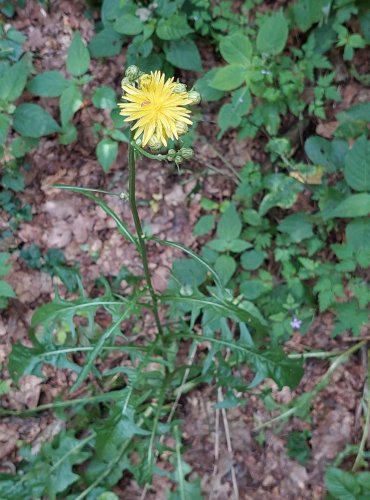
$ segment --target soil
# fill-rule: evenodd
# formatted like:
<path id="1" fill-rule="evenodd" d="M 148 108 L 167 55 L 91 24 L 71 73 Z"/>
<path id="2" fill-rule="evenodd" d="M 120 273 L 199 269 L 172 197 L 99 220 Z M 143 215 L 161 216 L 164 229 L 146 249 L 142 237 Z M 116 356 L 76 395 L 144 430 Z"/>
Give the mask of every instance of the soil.
<path id="1" fill-rule="evenodd" d="M 220 499 L 236 498 L 235 478 L 240 498 L 247 500 L 306 499 L 324 499 L 326 494 L 323 479 L 325 469 L 347 445 L 359 442 L 362 433 L 361 402 L 365 377 L 365 364 L 359 352 L 336 370 L 329 384 L 313 399 L 311 417 L 306 420 L 294 417 L 283 425 L 276 425 L 257 432 L 255 427 L 280 413 L 267 410 L 262 400 L 263 393 L 270 391 L 278 403 L 288 403 L 296 396 L 313 390 L 329 366 L 328 361 L 313 359 L 307 361 L 305 375 L 297 391 L 279 390 L 271 381 L 249 393 L 243 407 L 225 411 L 226 417 L 213 406 L 223 398 L 214 386 L 201 387 L 181 398 L 178 415 L 183 421 L 183 436 L 187 450 L 184 457 L 193 469 L 191 478 L 200 477 L 205 498 Z M 69 264 L 79 266 L 87 293 L 93 289 L 96 277 L 103 275 L 109 278 L 117 275 L 123 264 L 135 273 L 141 272 L 141 264 L 133 248 L 118 235 L 114 223 L 91 201 L 81 196 L 49 187 L 57 183 L 121 192 L 127 191 L 127 147 L 121 144 L 117 163 L 105 175 L 95 157 L 96 140 L 91 131 L 93 123 L 109 123 L 109 114 L 95 109 L 87 99 L 82 109 L 75 115 L 74 122 L 79 131 L 79 140 L 68 146 L 59 145 L 56 137 L 42 139 L 39 147 L 27 157 L 30 168 L 26 176 L 26 187 L 19 196 L 23 203 L 32 204 L 32 221 L 22 223 L 2 250 L 13 249 L 35 244 L 44 252 L 51 248 L 61 248 Z M 221 142 L 217 140 L 216 114 L 219 104 L 202 104 L 204 121 L 200 123 L 195 159 L 178 175 L 174 167 L 149 161 L 141 162 L 137 177 L 138 196 L 143 202 L 140 208 L 141 219 L 149 224 L 154 235 L 181 243 L 197 250 L 204 241 L 192 237 L 192 229 L 201 214 L 200 195 L 219 201 L 230 198 L 236 184 L 227 163 L 237 170 L 248 160 L 264 161 L 262 139 L 237 141 L 233 133 L 227 134 Z M 34 52 L 34 65 L 37 72 L 54 69 L 64 72 L 66 53 L 74 31 L 78 30 L 87 42 L 93 35 L 93 23 L 85 17 L 85 4 L 82 0 L 51 2 L 48 12 L 36 0 L 29 0 L 24 10 L 19 10 L 13 24 L 27 36 L 26 49 Z M 12 257 L 13 270 L 8 280 L 15 290 L 17 296 L 0 318 L 0 364 L 3 368 L 1 380 L 10 380 L 5 364 L 12 345 L 18 341 L 31 346 L 28 336 L 30 322 L 34 309 L 54 297 L 53 285 L 61 282 L 45 273 L 30 269 L 14 250 Z M 2 472 L 16 472 L 20 459 L 16 449 L 19 440 L 31 444 L 36 452 L 43 442 L 57 434 L 65 424 L 47 411 L 32 418 L 6 417 L 0 423 L 0 467 Z M 34 376 L 23 377 L 19 387 L 12 386 L 9 394 L 3 397 L 3 405 L 10 409 L 33 408 L 52 399 L 70 384 L 69 375 L 62 370 L 42 380 Z M 351 345 L 351 339 L 341 340 L 331 338 L 332 317 L 327 314 L 318 316 L 309 332 L 303 337 L 297 332 L 287 347 L 299 352 L 307 348 L 327 351 L 344 350 Z M 152 244 L 148 250 L 155 290 L 164 291 L 173 259 L 181 256 L 177 249 Z M 113 86 L 119 95 L 125 56 L 124 50 L 119 57 L 98 62 L 93 60 L 91 67 L 94 78 L 88 90 L 102 84 Z M 303 466 L 288 456 L 286 446 L 288 433 L 293 430 L 310 430 L 311 459 Z M 141 499 L 142 489 L 128 476 L 113 489 L 121 499 Z M 157 476 L 152 487 L 145 498 L 164 499 L 170 486 L 166 479 Z M 128 205 L 115 196 L 108 202 L 133 229 Z M 361 89 L 356 83 L 350 82 L 343 86 L 344 101 L 341 106 L 347 107 Z M 201 50 L 206 68 L 213 67 L 218 56 L 204 46 Z M 58 101 L 49 98 L 42 103 L 55 117 L 58 113 Z M 331 134 L 333 122 L 316 123 L 320 135 Z M 183 76 L 190 85 L 196 77 L 188 72 Z M 201 194 L 193 189 L 201 185 Z"/>

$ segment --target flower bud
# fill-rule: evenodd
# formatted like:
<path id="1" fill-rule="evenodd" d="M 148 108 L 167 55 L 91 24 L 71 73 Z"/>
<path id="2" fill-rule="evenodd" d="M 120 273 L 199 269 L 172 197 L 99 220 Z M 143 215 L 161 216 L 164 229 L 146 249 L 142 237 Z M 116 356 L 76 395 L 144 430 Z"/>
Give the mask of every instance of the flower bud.
<path id="1" fill-rule="evenodd" d="M 147 74 L 143 74 L 139 79 L 139 87 L 140 89 L 144 89 L 149 86 L 152 80 L 152 79 L 151 75 Z"/>
<path id="2" fill-rule="evenodd" d="M 177 153 L 176 152 L 174 149 L 169 149 L 169 151 L 168 151 L 166 159 L 169 161 L 174 161 L 175 158 Z"/>
<path id="3" fill-rule="evenodd" d="M 134 65 L 131 65 L 126 69 L 125 74 L 125 75 L 129 80 L 131 82 L 135 81 L 139 76 L 140 75 L 140 71 L 138 67 Z"/>
<path id="4" fill-rule="evenodd" d="M 174 160 L 177 165 L 182 163 L 184 161 L 183 157 L 177 154 L 174 159 Z"/>
<path id="5" fill-rule="evenodd" d="M 189 148 L 182 147 L 178 152 L 182 157 L 184 159 L 188 160 L 193 158 L 194 157 L 194 153 L 193 149 Z"/>
<path id="6" fill-rule="evenodd" d="M 148 143 L 149 148 L 154 151 L 157 151 L 161 149 L 162 145 L 161 140 L 160 142 L 157 136 L 153 134 Z"/>
<path id="7" fill-rule="evenodd" d="M 193 90 L 189 92 L 188 93 L 188 97 L 191 101 L 190 105 L 194 105 L 199 104 L 201 100 L 201 96 L 200 96 L 199 92 Z"/>
<path id="8" fill-rule="evenodd" d="M 186 84 L 181 83 L 177 83 L 174 88 L 173 91 L 175 93 L 183 93 L 187 91 L 187 87 Z"/>
<path id="9" fill-rule="evenodd" d="M 121 86 L 122 88 L 127 85 L 131 83 L 130 79 L 128 77 L 124 77 L 121 81 Z"/>
<path id="10" fill-rule="evenodd" d="M 188 131 L 188 127 L 186 123 L 180 121 L 176 121 L 176 130 L 178 134 L 178 135 L 182 135 L 187 133 Z"/>

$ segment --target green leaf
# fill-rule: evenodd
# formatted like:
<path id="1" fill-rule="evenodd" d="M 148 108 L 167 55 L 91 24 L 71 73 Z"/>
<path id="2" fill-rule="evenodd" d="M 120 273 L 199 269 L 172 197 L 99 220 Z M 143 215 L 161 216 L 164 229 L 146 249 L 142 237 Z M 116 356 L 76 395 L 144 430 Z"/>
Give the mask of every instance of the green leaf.
<path id="1" fill-rule="evenodd" d="M 304 32 L 308 30 L 314 23 L 318 22 L 322 19 L 323 15 L 322 9 L 323 5 L 323 0 L 298 0 L 293 6 L 293 12 L 294 18 L 300 30 Z"/>
<path id="2" fill-rule="evenodd" d="M 144 25 L 138 17 L 134 15 L 130 14 L 124 14 L 124 15 L 116 19 L 113 25 L 115 31 L 121 34 L 133 36 L 138 34 L 143 31 Z"/>
<path id="3" fill-rule="evenodd" d="M 215 101 L 221 99 L 225 94 L 224 92 L 213 88 L 212 89 L 211 82 L 217 72 L 217 68 L 213 68 L 213 69 L 205 73 L 202 78 L 198 79 L 194 86 L 195 90 L 196 90 L 200 93 L 202 97 L 202 101 Z"/>
<path id="4" fill-rule="evenodd" d="M 351 247 L 355 249 L 360 248 L 370 249 L 370 219 L 360 218 L 349 223 L 346 228 L 346 238 L 348 243 Z"/>
<path id="5" fill-rule="evenodd" d="M 118 55 L 121 51 L 123 43 L 123 37 L 114 30 L 108 27 L 93 36 L 88 46 L 90 52 L 92 57 L 112 57 Z"/>
<path id="6" fill-rule="evenodd" d="M 163 40 L 177 40 L 185 37 L 194 31 L 189 25 L 187 21 L 187 17 L 185 14 L 181 15 L 177 14 L 165 19 L 160 19 L 157 25 L 156 33 L 159 38 Z"/>
<path id="7" fill-rule="evenodd" d="M 222 106 L 218 115 L 217 121 L 220 128 L 220 137 L 228 129 L 237 127 L 241 122 L 242 118 L 247 112 L 252 104 L 252 100 L 251 95 L 249 91 L 246 87 L 243 87 L 233 92 L 232 98 L 230 103 L 227 103 Z"/>
<path id="8" fill-rule="evenodd" d="M 234 204 L 232 202 L 223 214 L 217 226 L 217 234 L 219 238 L 228 241 L 230 241 L 238 238 L 240 234 L 242 226 L 241 220 L 239 215 Z"/>
<path id="9" fill-rule="evenodd" d="M 14 113 L 13 120 L 13 126 L 16 132 L 27 137 L 37 138 L 54 133 L 59 132 L 60 131 L 60 127 L 50 114 L 38 105 L 31 103 L 24 103 L 17 107 Z"/>
<path id="10" fill-rule="evenodd" d="M 60 96 L 67 85 L 67 81 L 64 77 L 59 71 L 51 70 L 42 73 L 33 78 L 29 83 L 27 87 L 28 91 L 38 96 L 45 97 L 56 97 Z"/>
<path id="11" fill-rule="evenodd" d="M 261 54 L 276 55 L 282 52 L 286 44 L 288 36 L 288 24 L 282 10 L 268 17 L 261 26 L 258 33 L 256 43 L 257 48 Z"/>
<path id="12" fill-rule="evenodd" d="M 105 172 L 107 173 L 113 164 L 117 157 L 118 153 L 118 143 L 110 138 L 104 138 L 97 144 L 96 151 L 97 157 L 100 164 Z"/>
<path id="13" fill-rule="evenodd" d="M 309 238 L 313 235 L 312 224 L 309 219 L 307 215 L 303 212 L 297 212 L 297 213 L 290 215 L 286 217 L 279 223 L 278 228 L 279 231 L 287 233 L 290 237 L 293 243 L 298 243 L 305 239 Z"/>
<path id="14" fill-rule="evenodd" d="M 6 282 L 2 280 L 0 280 L 0 297 L 3 297 L 12 298 L 16 296 L 14 291 L 12 287 Z"/>
<path id="15" fill-rule="evenodd" d="M 241 264 L 245 270 L 255 270 L 259 268 L 262 264 L 265 258 L 265 253 L 259 250 L 251 250 L 242 254 L 241 259 Z"/>
<path id="16" fill-rule="evenodd" d="M 236 32 L 221 40 L 220 47 L 220 51 L 223 57 L 228 63 L 233 64 L 240 64 L 244 65 L 249 63 L 252 56 L 252 51 L 253 51 L 251 43 L 247 37 L 238 32 Z"/>
<path id="17" fill-rule="evenodd" d="M 10 117 L 3 113 L 0 113 L 0 146 L 4 144 L 7 138 L 10 125 Z"/>
<path id="18" fill-rule="evenodd" d="M 332 210 L 323 216 L 324 221 L 325 220 L 338 217 L 359 217 L 368 215 L 370 212 L 370 193 L 361 193 L 359 194 L 355 194 L 350 196 L 340 203 Z"/>
<path id="19" fill-rule="evenodd" d="M 9 101 L 13 101 L 20 97 L 24 89 L 29 74 L 32 68 L 30 58 L 27 54 L 22 59 L 9 67 L 5 71 L 1 76 L 0 81 L 0 94 L 2 100 Z"/>
<path id="20" fill-rule="evenodd" d="M 204 215 L 199 219 L 194 228 L 193 233 L 194 236 L 200 236 L 204 235 L 208 233 L 213 229 L 215 222 L 215 217 L 212 215 Z"/>
<path id="21" fill-rule="evenodd" d="M 198 49 L 196 45 L 192 40 L 188 39 L 184 39 L 177 41 L 172 41 L 164 47 L 166 58 L 172 65 L 178 68 L 189 70 L 198 71 L 202 71 L 202 65 L 200 55 Z"/>
<path id="22" fill-rule="evenodd" d="M 62 125 L 64 128 L 73 116 L 74 116 L 75 112 L 79 110 L 83 103 L 83 97 L 81 92 L 77 86 L 72 84 L 65 89 L 62 94 L 60 98 L 59 107 L 60 105 L 60 112 Z"/>
<path id="23" fill-rule="evenodd" d="M 95 89 L 95 90 L 92 96 L 92 101 L 94 105 L 98 108 L 105 109 L 113 109 L 117 107 L 117 97 L 114 90 L 110 87 L 106 86 L 102 86 Z"/>
<path id="24" fill-rule="evenodd" d="M 219 276 L 223 285 L 226 286 L 229 281 L 233 275 L 236 269 L 236 264 L 235 259 L 230 256 L 226 255 L 222 255 L 217 258 L 215 265 L 215 269 Z"/>
<path id="25" fill-rule="evenodd" d="M 345 166 L 344 173 L 346 181 L 351 188 L 357 191 L 370 191 L 370 141 L 367 140 L 365 136 L 361 136 L 354 144 L 352 148 L 348 153 L 345 159 Z"/>
<path id="26" fill-rule="evenodd" d="M 329 491 L 334 497 L 335 499 L 342 500 L 358 500 L 358 494 L 361 493 L 361 488 L 356 480 L 356 475 L 350 472 L 345 471 L 334 467 L 330 467 L 325 474 L 325 483 Z"/>
<path id="27" fill-rule="evenodd" d="M 242 65 L 238 64 L 231 64 L 216 70 L 214 78 L 210 81 L 210 86 L 218 90 L 224 91 L 228 91 L 233 90 L 241 86 L 245 82 L 246 74 L 246 70 Z"/>
<path id="28" fill-rule="evenodd" d="M 74 76 L 78 77 L 84 74 L 88 71 L 90 64 L 90 55 L 88 50 L 85 46 L 81 37 L 80 33 L 76 31 L 73 38 L 70 46 L 68 50 L 67 55 L 66 67 L 68 72 Z"/>

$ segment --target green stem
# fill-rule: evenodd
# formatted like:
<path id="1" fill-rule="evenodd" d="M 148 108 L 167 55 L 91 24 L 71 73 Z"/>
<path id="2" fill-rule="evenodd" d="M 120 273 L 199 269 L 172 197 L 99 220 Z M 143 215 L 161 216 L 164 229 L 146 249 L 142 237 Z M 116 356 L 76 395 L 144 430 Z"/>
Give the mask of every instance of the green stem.
<path id="1" fill-rule="evenodd" d="M 159 161 L 168 159 L 167 158 L 167 155 L 159 154 L 153 154 L 149 153 L 135 143 L 135 141 L 130 141 L 129 146 L 130 147 L 132 148 L 143 156 L 147 157 L 149 159 L 159 160 Z"/>
<path id="2" fill-rule="evenodd" d="M 129 146 L 129 199 L 130 207 L 133 217 L 138 239 L 140 255 L 143 263 L 145 277 L 153 305 L 153 312 L 158 332 L 162 337 L 163 331 L 159 317 L 158 308 L 158 300 L 153 288 L 151 278 L 148 262 L 146 245 L 145 242 L 145 236 L 142 229 L 141 223 L 136 204 L 136 191 L 135 187 L 136 183 L 135 156 L 135 151 L 130 141 Z"/>

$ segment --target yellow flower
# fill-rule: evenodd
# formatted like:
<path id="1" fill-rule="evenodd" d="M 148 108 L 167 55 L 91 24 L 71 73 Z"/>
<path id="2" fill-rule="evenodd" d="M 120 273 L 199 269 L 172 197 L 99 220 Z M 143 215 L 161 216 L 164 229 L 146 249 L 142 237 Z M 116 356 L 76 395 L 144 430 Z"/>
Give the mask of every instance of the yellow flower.
<path id="1" fill-rule="evenodd" d="M 171 78 L 165 81 L 165 75 L 158 71 L 143 75 L 139 79 L 138 88 L 131 84 L 124 84 L 123 87 L 124 92 L 123 99 L 129 102 L 118 104 L 121 109 L 120 114 L 126 117 L 124 121 L 129 122 L 136 122 L 130 129 L 135 131 L 134 140 L 141 137 L 144 148 L 153 136 L 164 146 L 167 146 L 167 139 L 178 139 L 178 135 L 179 123 L 192 125 L 192 121 L 189 118 L 191 111 L 184 107 L 194 102 L 188 96 L 188 92 L 175 92 L 175 89 L 178 84 Z"/>

